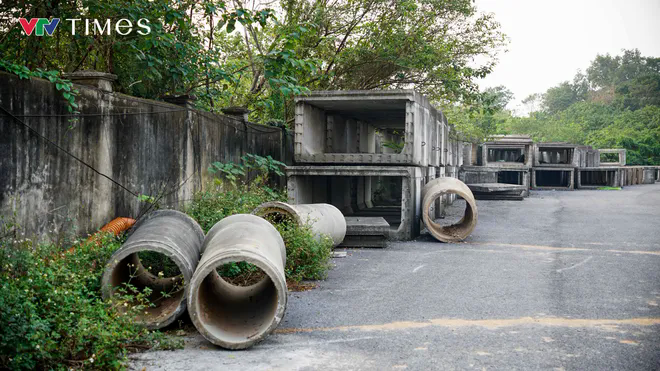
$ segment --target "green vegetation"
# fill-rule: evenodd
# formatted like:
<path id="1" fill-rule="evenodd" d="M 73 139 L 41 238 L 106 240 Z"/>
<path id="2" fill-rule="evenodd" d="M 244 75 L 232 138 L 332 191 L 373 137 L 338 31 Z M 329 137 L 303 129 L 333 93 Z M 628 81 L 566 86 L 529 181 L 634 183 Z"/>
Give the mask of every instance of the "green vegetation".
<path id="1" fill-rule="evenodd" d="M 117 92 L 156 100 L 165 95 L 193 94 L 200 98 L 196 103 L 199 108 L 216 112 L 227 106 L 244 106 L 251 109 L 251 121 L 289 123 L 293 121 L 293 95 L 321 89 L 387 89 L 413 86 L 438 103 L 449 104 L 478 101 L 480 95 L 474 80 L 490 73 L 495 65 L 497 50 L 507 42 L 493 15 L 480 13 L 472 0 L 403 0 L 394 2 L 381 0 L 302 1 L 284 0 L 257 5 L 239 0 L 228 2 L 220 0 L 116 0 L 112 1 L 89 0 L 82 2 L 4 2 L 0 4 L 0 54 L 5 62 L 36 70 L 68 72 L 91 69 L 118 75 Z M 92 23 L 89 35 L 84 32 L 84 21 L 79 21 L 75 35 L 71 31 L 71 18 L 110 20 L 128 19 L 134 27 L 126 36 L 112 30 L 110 34 L 96 35 Z M 17 21 L 19 17 L 59 17 L 62 21 L 51 37 L 25 37 Z M 145 36 L 138 33 L 137 21 L 142 18 L 148 19 L 151 32 Z"/>
<path id="2" fill-rule="evenodd" d="M 619 187 L 614 187 L 606 186 L 604 187 L 599 187 L 598 190 L 620 190 L 623 188 Z"/>
<path id="3" fill-rule="evenodd" d="M 121 241 L 110 235 L 104 235 L 98 239 L 78 244 L 73 251 L 67 253 L 68 246 L 53 244 L 37 244 L 32 240 L 21 238 L 16 231 L 6 230 L 0 243 L 0 340 L 0 368 L 21 369 L 114 369 L 121 368 L 127 354 L 132 351 L 153 348 L 166 349 L 183 346 L 181 341 L 171 339 L 162 333 L 149 331 L 134 323 L 133 319 L 148 305 L 149 292 L 139 292 L 130 286 L 126 287 L 123 294 L 107 301 L 101 298 L 100 283 L 105 264 L 111 255 L 120 245 Z M 140 304 L 128 306 L 128 302 Z"/>
<path id="4" fill-rule="evenodd" d="M 286 246 L 287 254 L 287 260 L 285 268 L 285 274 L 288 280 L 298 282 L 304 279 L 318 280 L 326 278 L 328 270 L 330 266 L 330 259 L 332 248 L 332 240 L 329 236 L 324 236 L 318 241 L 308 226 L 299 226 L 291 221 L 286 221 L 274 224 L 276 228 L 280 233 Z"/>
<path id="5" fill-rule="evenodd" d="M 627 163 L 631 165 L 643 165 L 660 164 L 660 58 L 643 57 L 638 50 L 625 50 L 621 56 L 598 55 L 587 70 L 586 75 L 578 71 L 572 82 L 567 81 L 547 90 L 546 94 L 536 94 L 528 97 L 523 101 L 531 112 L 529 117 L 516 118 L 511 117 L 499 124 L 498 129 L 501 133 L 511 133 L 530 134 L 538 141 L 565 141 L 574 143 L 591 145 L 597 148 L 625 148 L 627 152 Z"/>
<path id="6" fill-rule="evenodd" d="M 243 157 L 241 163 L 214 163 L 208 170 L 216 176 L 213 183 L 204 191 L 195 194 L 193 201 L 186 211 L 189 215 L 195 219 L 206 232 L 216 223 L 227 216 L 242 213 L 250 213 L 262 203 L 270 201 L 286 201 L 285 195 L 268 187 L 268 175 L 281 175 L 284 164 L 272 159 L 249 154 Z M 327 272 L 332 246 L 331 238 L 325 236 L 318 241 L 308 226 L 299 226 L 289 219 L 273 223 L 280 233 L 285 243 L 287 251 L 287 263 L 285 269 L 287 279 L 297 282 L 303 279 L 323 279 Z M 256 267 L 244 262 L 224 265 L 218 272 L 224 277 L 241 280 L 255 271 Z M 248 168 L 257 173 L 254 180 L 248 182 Z"/>
<path id="7" fill-rule="evenodd" d="M 75 100 L 77 95 L 79 94 L 79 91 L 73 87 L 73 83 L 69 80 L 62 78 L 59 71 L 54 70 L 48 71 L 38 68 L 34 71 L 30 71 L 27 67 L 9 62 L 10 61 L 0 60 L 0 69 L 16 75 L 23 79 L 29 79 L 33 77 L 42 78 L 48 80 L 55 85 L 56 89 L 62 92 L 62 96 L 67 100 L 67 108 L 70 113 L 77 113 L 78 105 Z"/>

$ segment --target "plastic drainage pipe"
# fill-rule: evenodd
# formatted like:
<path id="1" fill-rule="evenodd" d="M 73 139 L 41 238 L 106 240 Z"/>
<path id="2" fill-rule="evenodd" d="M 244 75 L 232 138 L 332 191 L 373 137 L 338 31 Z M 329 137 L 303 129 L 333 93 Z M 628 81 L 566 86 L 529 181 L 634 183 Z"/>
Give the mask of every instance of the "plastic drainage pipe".
<path id="1" fill-rule="evenodd" d="M 291 205 L 283 202 L 274 201 L 262 204 L 253 211 L 253 214 L 264 218 L 269 217 L 274 218 L 276 221 L 278 217 L 290 217 L 296 224 L 301 225 L 308 224 L 318 239 L 324 234 L 329 236 L 333 241 L 333 246 L 337 246 L 343 242 L 346 234 L 346 221 L 344 216 L 339 209 L 332 205 L 323 203 Z"/>
<path id="2" fill-rule="evenodd" d="M 191 281 L 188 293 L 189 313 L 193 323 L 200 333 L 212 343 L 228 349 L 245 349 L 262 340 L 278 326 L 285 312 L 287 301 L 287 289 L 284 271 L 286 260 L 286 252 L 284 243 L 278 231 L 266 220 L 254 215 L 246 214 L 237 214 L 226 218 L 215 224 L 208 233 L 202 247 L 203 255 Z M 242 261 L 253 264 L 266 274 L 260 281 L 249 286 L 236 286 L 226 281 L 218 274 L 217 269 L 229 263 Z"/>
<path id="3" fill-rule="evenodd" d="M 463 240 L 469 236 L 476 226 L 478 216 L 476 202 L 472 193 L 466 184 L 457 179 L 449 177 L 441 177 L 433 180 L 426 184 L 422 191 L 422 218 L 424 224 L 432 235 L 438 240 L 444 242 L 454 242 Z M 454 194 L 463 198 L 466 202 L 466 206 L 464 215 L 458 223 L 449 226 L 445 226 L 435 223 L 434 218 L 431 217 L 435 200 L 446 194 Z"/>
<path id="4" fill-rule="evenodd" d="M 155 306 L 146 308 L 136 319 L 150 329 L 157 329 L 169 325 L 186 311 L 185 289 L 192 277 L 198 262 L 204 237 L 203 230 L 193 219 L 182 213 L 174 210 L 158 210 L 147 215 L 136 223 L 132 233 L 121 247 L 111 257 L 105 269 L 102 279 L 102 290 L 104 298 L 109 299 L 128 283 L 141 291 L 148 286 L 153 292 L 147 299 Z M 143 266 L 138 256 L 139 252 L 155 252 L 163 255 L 175 263 L 181 274 L 174 277 L 166 277 L 155 275 Z"/>

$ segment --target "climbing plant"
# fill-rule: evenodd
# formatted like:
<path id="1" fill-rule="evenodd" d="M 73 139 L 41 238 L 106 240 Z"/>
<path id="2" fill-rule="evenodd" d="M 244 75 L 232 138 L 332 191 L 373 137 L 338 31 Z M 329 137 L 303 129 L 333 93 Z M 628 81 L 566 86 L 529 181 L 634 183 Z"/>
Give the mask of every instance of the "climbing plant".
<path id="1" fill-rule="evenodd" d="M 70 113 L 74 114 L 79 113 L 78 109 L 79 107 L 76 101 L 79 91 L 73 87 L 73 84 L 70 80 L 62 78 L 60 72 L 55 70 L 46 71 L 46 70 L 39 68 L 33 71 L 22 65 L 15 64 L 5 60 L 0 60 L 0 69 L 18 76 L 22 79 L 29 79 L 33 77 L 46 79 L 55 85 L 56 89 L 62 93 L 62 95 L 67 102 L 67 108 Z"/>

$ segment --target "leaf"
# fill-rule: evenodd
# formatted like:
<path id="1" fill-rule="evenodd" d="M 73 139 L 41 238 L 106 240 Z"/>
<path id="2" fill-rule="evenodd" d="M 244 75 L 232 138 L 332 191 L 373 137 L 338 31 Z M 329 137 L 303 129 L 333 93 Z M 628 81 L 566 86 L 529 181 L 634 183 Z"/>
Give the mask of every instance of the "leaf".
<path id="1" fill-rule="evenodd" d="M 228 33 L 232 33 L 235 29 L 235 19 L 232 19 L 227 22 L 226 31 Z"/>

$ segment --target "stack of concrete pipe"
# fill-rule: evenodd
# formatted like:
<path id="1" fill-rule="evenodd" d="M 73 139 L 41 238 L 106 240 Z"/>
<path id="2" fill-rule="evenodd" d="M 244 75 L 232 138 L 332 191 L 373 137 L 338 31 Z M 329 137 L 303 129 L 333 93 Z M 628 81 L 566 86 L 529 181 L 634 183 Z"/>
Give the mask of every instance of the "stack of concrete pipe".
<path id="1" fill-rule="evenodd" d="M 183 213 L 172 210 L 159 210 L 148 215 L 137 223 L 128 239 L 112 256 L 106 267 L 102 280 L 104 298 L 110 298 L 128 282 L 140 290 L 149 287 L 153 293 L 148 299 L 157 306 L 148 309 L 137 320 L 150 329 L 164 328 L 181 316 L 187 307 L 191 319 L 202 335 L 212 343 L 228 349 L 244 349 L 263 339 L 278 326 L 284 314 L 287 301 L 287 288 L 284 270 L 286 263 L 286 248 L 278 231 L 266 220 L 256 215 L 240 214 L 225 218 L 214 225 L 205 237 L 203 231 L 195 221 Z M 273 214 L 289 217 L 299 224 L 308 224 L 317 237 L 327 233 L 336 245 L 341 243 L 345 235 L 346 225 L 342 214 L 334 206 L 323 204 L 294 206 L 283 203 L 266 203 L 258 208 L 254 213 L 265 216 Z M 249 286 L 238 286 L 228 283 L 218 274 L 217 269 L 229 263 L 242 261 L 252 264 L 266 274 L 260 281 Z M 157 252 L 172 260 L 182 274 L 176 277 L 156 276 L 143 266 L 137 254 L 144 251 Z M 160 292 L 166 292 L 171 294 L 163 298 Z"/>

